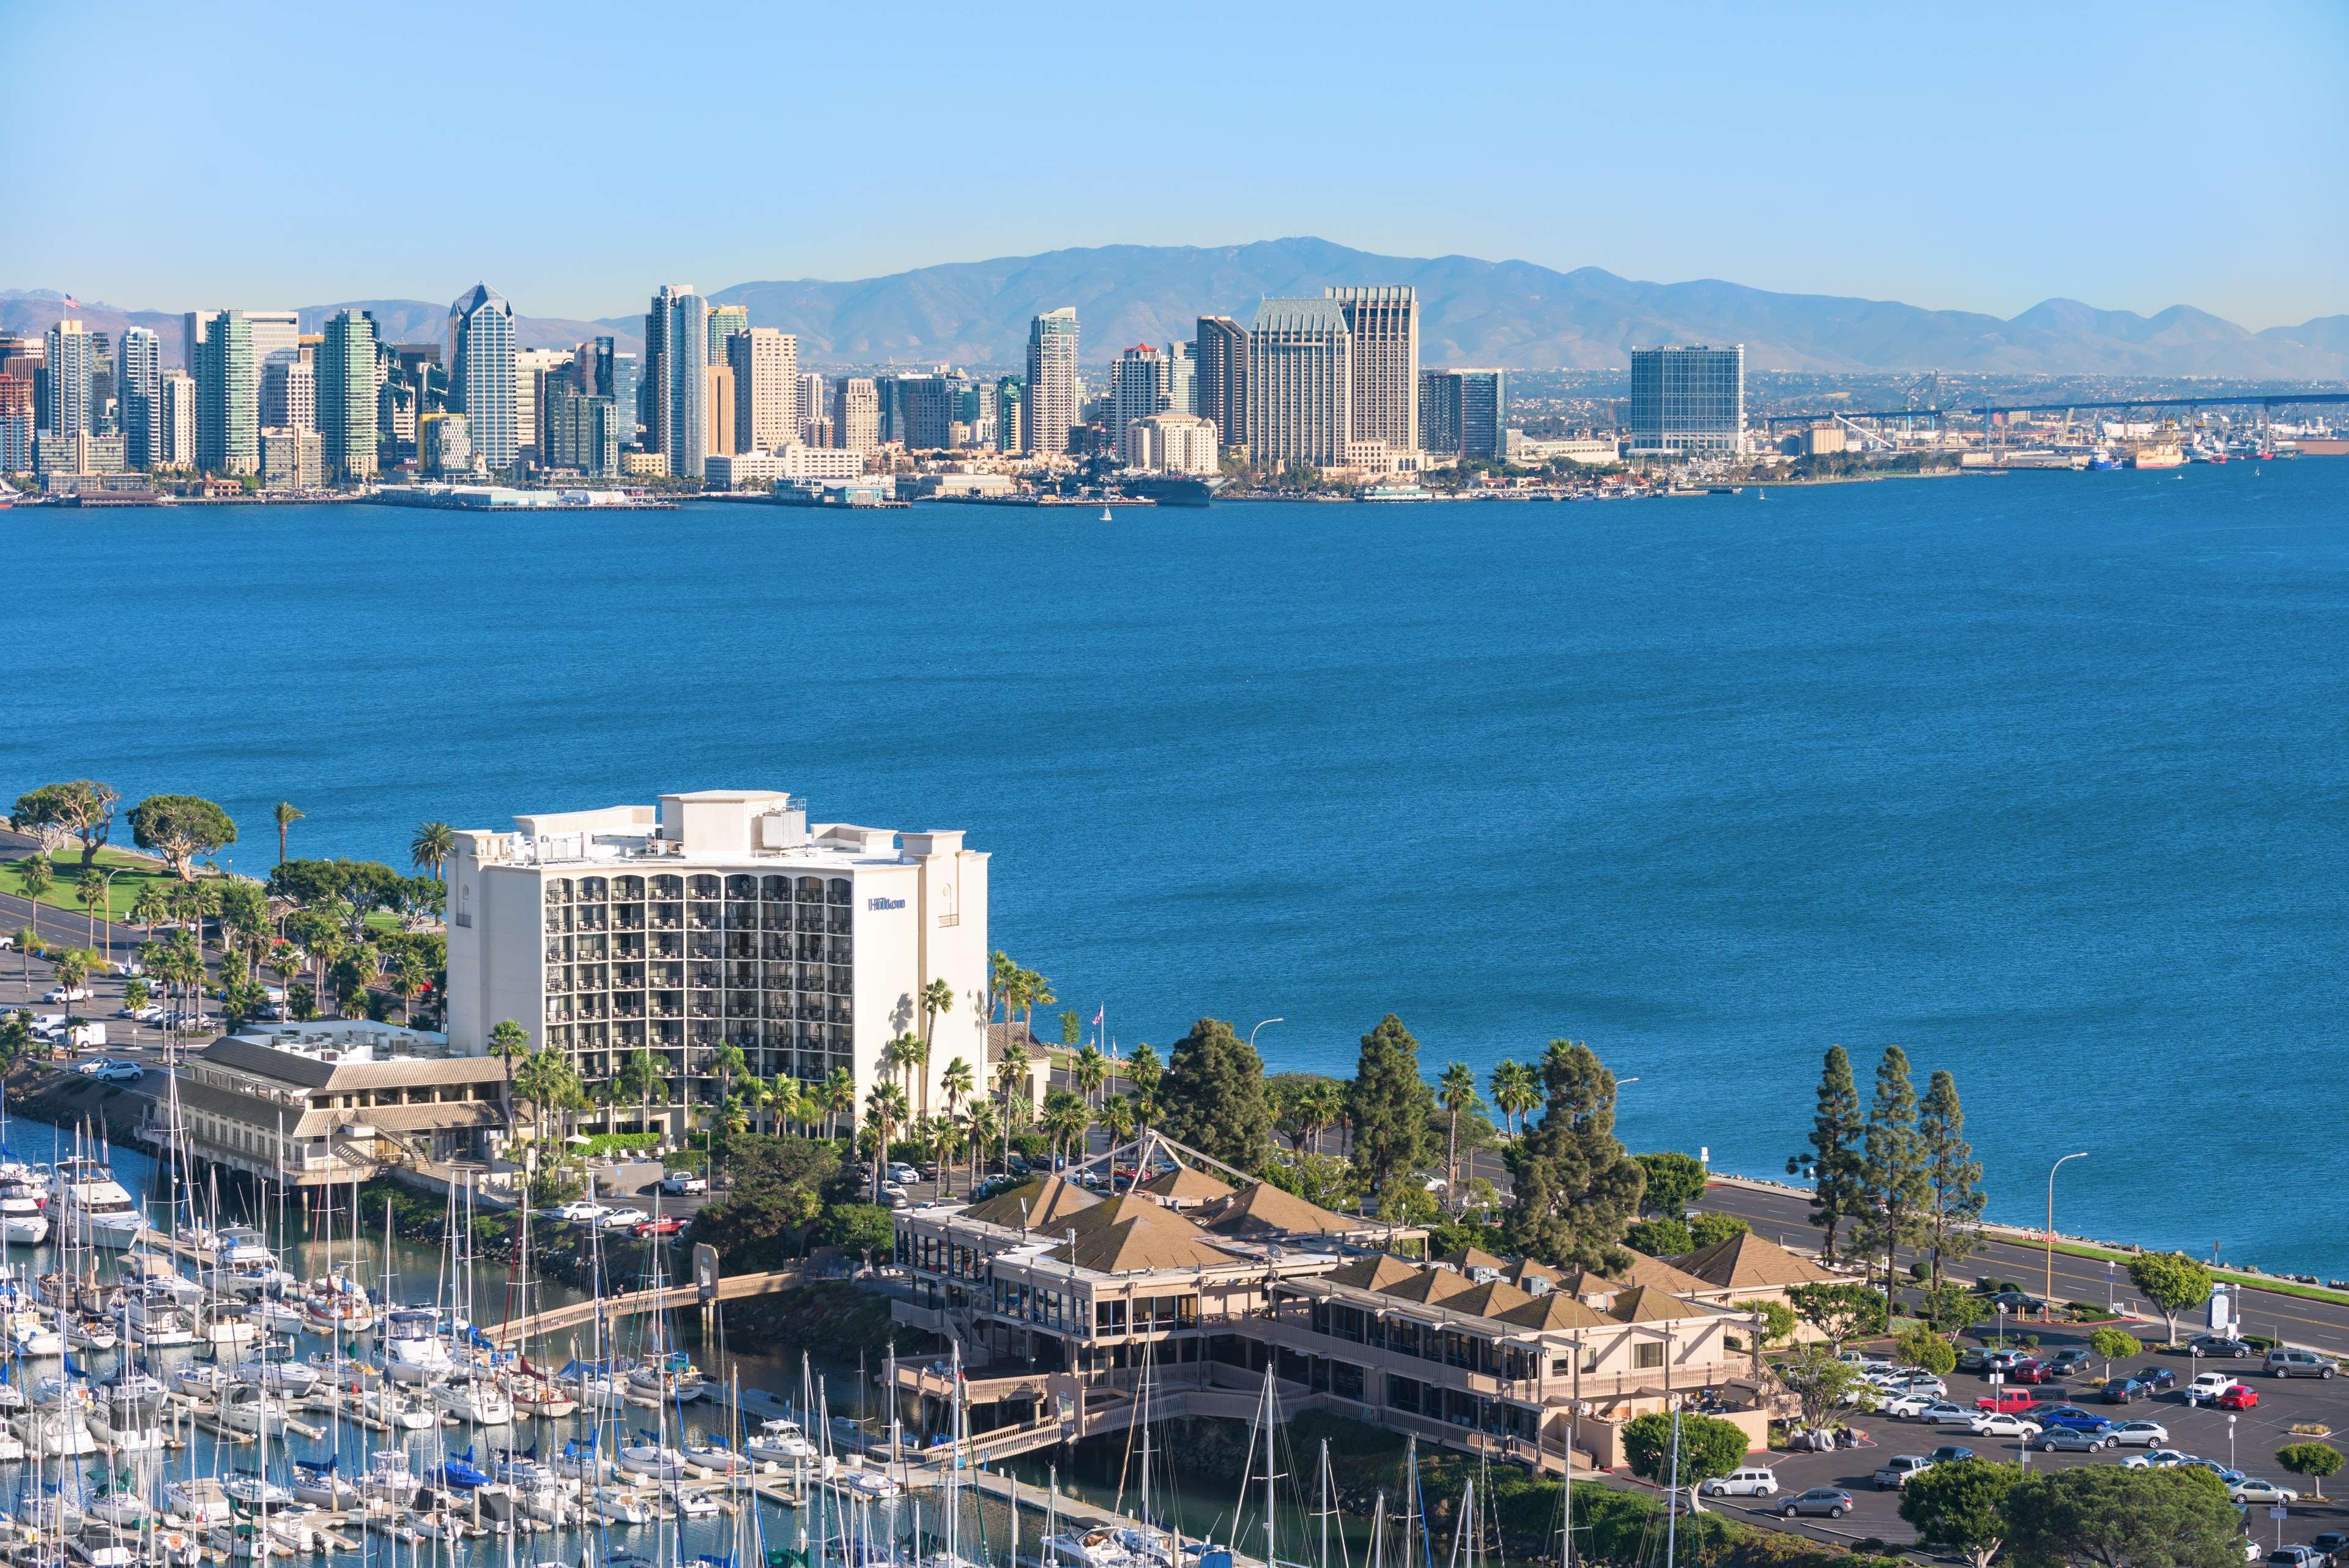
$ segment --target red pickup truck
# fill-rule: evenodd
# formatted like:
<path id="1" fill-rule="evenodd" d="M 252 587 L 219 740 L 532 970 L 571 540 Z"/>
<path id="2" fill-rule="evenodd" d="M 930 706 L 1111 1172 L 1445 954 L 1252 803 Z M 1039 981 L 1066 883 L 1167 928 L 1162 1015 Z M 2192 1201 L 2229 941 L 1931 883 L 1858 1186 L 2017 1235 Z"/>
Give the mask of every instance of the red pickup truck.
<path id="1" fill-rule="evenodd" d="M 1976 1402 L 1977 1408 L 1994 1413 L 2006 1414 L 2019 1414 L 2042 1402 L 2038 1395 L 2020 1390 L 2002 1390 L 1994 1394 L 1979 1398 Z"/>

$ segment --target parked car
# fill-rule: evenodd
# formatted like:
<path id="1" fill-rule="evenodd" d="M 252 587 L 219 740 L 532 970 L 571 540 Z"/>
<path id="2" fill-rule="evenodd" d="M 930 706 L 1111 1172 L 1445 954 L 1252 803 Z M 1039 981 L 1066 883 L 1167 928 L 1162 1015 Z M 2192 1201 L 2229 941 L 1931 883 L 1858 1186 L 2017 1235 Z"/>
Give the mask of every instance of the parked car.
<path id="1" fill-rule="evenodd" d="M 1966 1348 L 1959 1354 L 1954 1369 L 1961 1373 L 1984 1374 L 1992 1369 L 1991 1357 L 1996 1353 L 1986 1347 L 1975 1345 Z"/>
<path id="2" fill-rule="evenodd" d="M 1988 1304 L 1993 1309 L 2002 1304 L 2007 1307 L 2010 1314 L 2040 1312 L 2048 1304 L 2044 1300 L 2018 1290 L 2006 1290 L 1995 1293 L 1986 1298 Z"/>
<path id="3" fill-rule="evenodd" d="M 608 1210 L 596 1222 L 604 1230 L 627 1230 L 652 1218 L 646 1210 L 632 1207 L 623 1207 Z"/>
<path id="4" fill-rule="evenodd" d="M 707 1178 L 697 1172 L 683 1169 L 667 1172 L 658 1183 L 659 1189 L 665 1194 L 674 1196 L 707 1193 L 709 1189 Z"/>
<path id="5" fill-rule="evenodd" d="M 2093 1358 L 2088 1351 L 2075 1347 L 2059 1351 L 2048 1364 L 2054 1376 L 2060 1377 L 2072 1376 L 2088 1366 Z"/>
<path id="6" fill-rule="evenodd" d="M 2184 1399 L 2189 1404 L 2199 1404 L 2208 1400 L 2214 1400 L 2237 1384 L 2238 1380 L 2230 1372 L 2199 1373 L 2182 1391 Z"/>
<path id="7" fill-rule="evenodd" d="M 2137 1377 L 2121 1375 L 2111 1379 L 2102 1391 L 2103 1402 L 2122 1405 L 2150 1397 L 2150 1388 L 2145 1381 Z"/>
<path id="8" fill-rule="evenodd" d="M 1892 1392 L 1906 1394 L 1926 1394 L 1937 1398 L 1946 1397 L 1949 1392 L 1947 1385 L 1942 1379 L 1929 1373 L 1920 1373 L 1894 1379 Z"/>
<path id="9" fill-rule="evenodd" d="M 2271 1376 L 2310 1376 L 2330 1380 L 2338 1369 L 2333 1362 L 2312 1351 L 2275 1346 L 2267 1352 L 2264 1368 Z"/>
<path id="10" fill-rule="evenodd" d="M 2157 1449 L 2145 1454 L 2134 1456 L 2124 1461 L 2124 1468 L 2141 1469 L 2161 1469 L 2175 1468 L 2191 1463 L 2191 1458 L 2178 1450 L 2168 1449 Z"/>
<path id="11" fill-rule="evenodd" d="M 891 1180 L 900 1184 L 909 1184 L 918 1182 L 921 1179 L 914 1166 L 904 1162 L 893 1162 L 887 1168 L 887 1175 Z"/>
<path id="12" fill-rule="evenodd" d="M 1883 1414 L 1899 1418 L 1912 1418 L 1920 1416 L 1925 1411 L 1942 1402 L 1932 1396 L 1924 1394 L 1905 1394 L 1895 1396 L 1883 1401 L 1878 1407 Z"/>
<path id="13" fill-rule="evenodd" d="M 2075 1406 L 2065 1404 L 2033 1411 L 2033 1418 L 2039 1420 L 2044 1427 L 2051 1430 L 2058 1428 L 2088 1431 L 2104 1431 L 2112 1428 L 2113 1423 L 2106 1417 L 2085 1411 Z"/>
<path id="14" fill-rule="evenodd" d="M 1700 1492 L 1705 1496 L 1773 1496 L 1779 1489 L 1774 1470 L 1762 1467 L 1747 1467 L 1705 1482 Z"/>
<path id="15" fill-rule="evenodd" d="M 2098 1451 L 2113 1445 L 2108 1422 L 2105 1430 L 2092 1430 L 2068 1428 L 2050 1428 L 2031 1442 L 2031 1447 L 2041 1451 Z"/>
<path id="16" fill-rule="evenodd" d="M 1934 1461 L 1922 1455 L 1899 1455 L 1891 1458 L 1876 1469 L 1873 1474 L 1874 1484 L 1878 1490 L 1898 1490 L 1909 1479 L 1930 1468 Z"/>
<path id="17" fill-rule="evenodd" d="M 2326 1568 L 2330 1562 L 2329 1554 L 2313 1546 L 2287 1545 L 2276 1549 L 2269 1553 L 2266 1560 L 2271 1568 Z"/>
<path id="18" fill-rule="evenodd" d="M 2032 1359 L 2019 1362 L 2006 1374 L 2010 1382 L 2020 1385 L 2039 1385 L 2053 1382 L 2060 1376 L 2050 1364 Z"/>
<path id="19" fill-rule="evenodd" d="M 2287 1504 L 2298 1501 L 2301 1496 L 2295 1490 L 2285 1488 L 2262 1479 L 2245 1477 L 2230 1487 L 2230 1499 L 2239 1505 L 2259 1504 L 2262 1505 Z"/>
<path id="20" fill-rule="evenodd" d="M 574 1223 L 594 1223 L 613 1211 L 605 1206 L 582 1199 L 565 1204 L 554 1210 L 554 1218 Z"/>
<path id="21" fill-rule="evenodd" d="M 638 1239 L 670 1236 L 680 1233 L 686 1227 L 686 1222 L 681 1217 L 671 1214 L 647 1218 L 634 1224 L 630 1231 L 631 1235 Z"/>
<path id="22" fill-rule="evenodd" d="M 1975 1450 L 1965 1446 L 1953 1444 L 1937 1447 L 1928 1457 L 1930 1462 L 1935 1464 L 1955 1463 L 1978 1457 Z"/>
<path id="23" fill-rule="evenodd" d="M 1971 1426 L 1981 1412 L 1943 1400 L 1930 1407 L 1917 1417 L 1922 1424 Z"/>
<path id="24" fill-rule="evenodd" d="M 2003 1389 L 1976 1399 L 1977 1409 L 1988 1412 L 2005 1414 L 2020 1413 L 2044 1402 L 2037 1396 L 2019 1391 Z"/>
<path id="25" fill-rule="evenodd" d="M 1890 1371 L 1893 1366 L 1890 1360 L 1882 1355 L 1857 1350 L 1847 1350 L 1840 1354 L 1839 1360 L 1864 1373 L 1874 1371 Z"/>
<path id="26" fill-rule="evenodd" d="M 1853 1501 L 1848 1493 L 1834 1488 L 1814 1488 L 1786 1500 L 1779 1509 L 1783 1517 L 1791 1519 L 1798 1515 L 1817 1516 L 1839 1519 L 1853 1507 Z"/>
<path id="27" fill-rule="evenodd" d="M 2310 1544 L 2315 1550 L 2325 1554 L 2328 1560 L 2336 1560 L 2349 1551 L 2349 1532 L 2327 1530 L 2312 1537 Z"/>
<path id="28" fill-rule="evenodd" d="M 2027 1440 L 2043 1431 L 2041 1425 L 2020 1415 L 1984 1412 L 1978 1415 L 1970 1429 L 1976 1436 L 1990 1438 L 2011 1437 Z"/>
<path id="29" fill-rule="evenodd" d="M 880 1189 L 881 1200 L 889 1203 L 908 1199 L 909 1196 L 905 1189 L 895 1180 L 883 1182 Z"/>
<path id="30" fill-rule="evenodd" d="M 2189 1339 L 2188 1347 L 2191 1355 L 2205 1359 L 2219 1358 L 2249 1359 L 2258 1352 L 2248 1341 L 2223 1335 L 2203 1334 Z"/>
<path id="31" fill-rule="evenodd" d="M 2165 1425 L 2148 1420 L 2135 1420 L 2117 1424 L 2113 1430 L 2113 1438 L 2117 1445 L 2127 1447 L 2137 1447 L 2152 1449 L 2168 1445 L 2170 1436 Z"/>
<path id="32" fill-rule="evenodd" d="M 2166 1366 L 2149 1366 L 2135 1369 L 2129 1376 L 2145 1384 L 2153 1391 L 2158 1393 L 2174 1388 L 2178 1381 L 2175 1371 Z"/>
<path id="33" fill-rule="evenodd" d="M 42 994 L 41 1000 L 46 1002 L 68 1004 L 89 1000 L 91 993 L 87 987 L 79 986 L 70 987 L 62 984 L 52 987 Z"/>
<path id="34" fill-rule="evenodd" d="M 136 1083 L 144 1076 L 144 1069 L 138 1063 L 119 1059 L 103 1058 L 80 1064 L 77 1069 L 78 1073 L 109 1083 Z"/>
<path id="35" fill-rule="evenodd" d="M 2215 1402 L 2219 1408 L 2230 1411 L 2243 1411 L 2255 1408 L 2260 1402 L 2261 1396 L 2248 1386 L 2239 1383 L 2221 1393 Z"/>

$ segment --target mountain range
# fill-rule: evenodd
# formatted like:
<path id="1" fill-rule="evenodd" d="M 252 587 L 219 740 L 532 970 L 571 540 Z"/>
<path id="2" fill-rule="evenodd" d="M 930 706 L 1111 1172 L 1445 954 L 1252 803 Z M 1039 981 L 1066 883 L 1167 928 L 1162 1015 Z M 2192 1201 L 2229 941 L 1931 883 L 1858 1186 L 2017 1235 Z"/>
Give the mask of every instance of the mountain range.
<path id="1" fill-rule="evenodd" d="M 1086 363 L 1103 363 L 1129 345 L 1191 337 L 1198 315 L 1227 314 L 1247 324 L 1261 296 L 1318 293 L 1331 283 L 1412 285 L 1419 293 L 1423 364 L 1597 369 L 1624 367 L 1632 345 L 1744 342 L 1751 369 L 1835 373 L 1935 369 L 1972 373 L 2349 379 L 2349 314 L 2254 333 L 2202 310 L 2178 305 L 2149 317 L 2052 298 L 2011 318 L 1885 301 L 1767 291 L 1716 280 L 1661 284 L 1625 279 L 1593 266 L 1563 272 L 1527 262 L 1383 256 L 1308 237 L 1223 247 L 1114 245 L 936 265 L 853 283 L 811 280 L 740 283 L 710 295 L 714 303 L 744 305 L 753 324 L 797 333 L 803 360 L 820 364 L 1018 364 L 1033 315 L 1067 304 L 1079 311 Z M 371 309 L 388 341 L 436 341 L 444 337 L 448 306 L 396 298 L 305 307 L 305 329 L 347 305 Z M 643 317 L 626 312 L 595 321 L 517 317 L 517 339 L 523 347 L 565 347 L 604 331 L 636 347 Z M 95 329 L 145 325 L 161 335 L 166 364 L 179 358 L 180 316 L 83 305 L 78 311 Z M 0 330 L 43 330 L 63 311 L 63 296 L 46 291 L 0 293 Z"/>

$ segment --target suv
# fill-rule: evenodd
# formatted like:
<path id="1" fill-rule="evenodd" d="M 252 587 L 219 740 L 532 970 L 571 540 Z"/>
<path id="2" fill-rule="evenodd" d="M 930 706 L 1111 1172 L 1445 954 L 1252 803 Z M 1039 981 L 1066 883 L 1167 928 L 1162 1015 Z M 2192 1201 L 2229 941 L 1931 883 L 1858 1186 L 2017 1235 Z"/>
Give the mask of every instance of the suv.
<path id="1" fill-rule="evenodd" d="M 1703 1496 L 1774 1496 L 1779 1489 L 1774 1471 L 1766 1467 L 1750 1467 L 1737 1469 L 1726 1476 L 1709 1480 L 1700 1489 Z"/>
<path id="2" fill-rule="evenodd" d="M 2272 1376 L 2308 1376 L 2330 1379 L 2335 1375 L 2336 1367 L 2333 1362 L 2311 1351 L 2277 1347 L 2268 1351 L 2264 1364 L 2266 1371 Z"/>
<path id="3" fill-rule="evenodd" d="M 1899 1490 L 1909 1480 L 1930 1468 L 1934 1461 L 1923 1456 L 1903 1455 L 1892 1458 L 1875 1470 L 1872 1478 L 1878 1490 Z"/>

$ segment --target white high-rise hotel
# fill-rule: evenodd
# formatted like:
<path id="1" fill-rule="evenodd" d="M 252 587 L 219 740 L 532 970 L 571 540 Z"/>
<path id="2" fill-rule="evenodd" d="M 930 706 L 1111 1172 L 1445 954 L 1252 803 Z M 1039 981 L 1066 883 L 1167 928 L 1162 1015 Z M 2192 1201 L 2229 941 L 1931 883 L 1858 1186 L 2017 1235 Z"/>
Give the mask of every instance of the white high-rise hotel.
<path id="1" fill-rule="evenodd" d="M 1361 456 L 1380 463 L 1418 450 L 1418 341 L 1415 290 L 1408 286 L 1329 286 L 1321 298 L 1265 298 L 1247 342 L 1248 364 L 1245 394 L 1247 441 L 1254 461 L 1276 466 L 1295 462 L 1319 467 L 1343 465 Z"/>
<path id="2" fill-rule="evenodd" d="M 853 1072 L 860 1098 L 880 1080 L 879 1056 L 893 1038 L 929 1033 L 930 1104 L 940 1104 L 940 1075 L 957 1056 L 987 1081 L 988 854 L 964 848 L 960 831 L 905 832 L 808 821 L 802 802 L 780 791 L 706 791 L 664 795 L 654 805 L 515 817 L 517 832 L 460 831 L 449 875 L 448 1028 L 458 1049 L 480 1051 L 500 1021 L 521 1023 L 533 1044 L 567 1052 L 587 1082 L 607 1081 L 636 1049 L 652 1050 L 694 1103 L 718 1098 L 714 1054 L 729 1043 L 742 1049 L 750 1072 L 820 1083 L 837 1067 Z M 953 992 L 952 1007 L 929 1017 L 920 999 L 936 979 Z"/>

